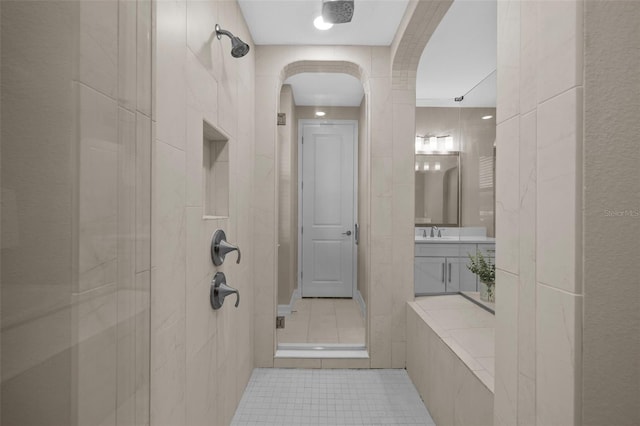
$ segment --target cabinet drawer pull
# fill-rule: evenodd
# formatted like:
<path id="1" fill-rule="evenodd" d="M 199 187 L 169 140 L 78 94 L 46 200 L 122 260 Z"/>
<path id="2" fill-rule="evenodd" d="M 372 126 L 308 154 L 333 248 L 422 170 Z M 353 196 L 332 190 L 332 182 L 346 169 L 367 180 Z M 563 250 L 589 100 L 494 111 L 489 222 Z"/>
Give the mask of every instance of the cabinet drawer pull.
<path id="1" fill-rule="evenodd" d="M 448 279 L 449 283 L 451 283 L 451 263 L 448 263 L 448 268 L 449 266 L 448 272 L 448 276 L 449 274 Z"/>
<path id="2" fill-rule="evenodd" d="M 445 280 L 444 276 L 445 272 L 445 263 L 442 263 L 442 273 L 441 280 L 444 284 Z"/>

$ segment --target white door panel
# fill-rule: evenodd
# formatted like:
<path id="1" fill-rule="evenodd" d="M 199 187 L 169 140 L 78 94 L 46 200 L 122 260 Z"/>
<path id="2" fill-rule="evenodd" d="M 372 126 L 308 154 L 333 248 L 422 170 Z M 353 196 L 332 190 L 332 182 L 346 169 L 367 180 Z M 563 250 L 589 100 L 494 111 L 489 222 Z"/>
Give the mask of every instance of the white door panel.
<path id="1" fill-rule="evenodd" d="M 355 176 L 354 167 L 356 132 L 354 124 L 305 124 L 303 128 L 302 163 L 302 274 L 302 297 L 353 297 L 354 257 L 354 229 L 355 217 L 354 182 Z M 344 235 L 349 230 L 351 235 Z"/>

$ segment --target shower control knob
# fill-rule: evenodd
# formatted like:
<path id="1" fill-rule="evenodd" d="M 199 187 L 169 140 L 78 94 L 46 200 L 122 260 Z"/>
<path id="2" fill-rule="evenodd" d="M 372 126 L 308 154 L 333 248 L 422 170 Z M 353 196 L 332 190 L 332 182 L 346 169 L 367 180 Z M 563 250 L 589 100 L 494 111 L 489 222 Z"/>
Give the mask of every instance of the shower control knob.
<path id="1" fill-rule="evenodd" d="M 349 236 L 353 233 L 349 230 L 347 231 L 342 233 L 342 235 L 346 235 Z"/>
<path id="2" fill-rule="evenodd" d="M 224 262 L 226 254 L 236 250 L 238 255 L 236 264 L 237 262 L 239 264 L 241 260 L 241 253 L 239 247 L 231 244 L 226 241 L 226 235 L 223 230 L 219 229 L 214 232 L 212 237 L 211 246 L 211 255 L 212 261 L 215 266 L 220 266 Z"/>

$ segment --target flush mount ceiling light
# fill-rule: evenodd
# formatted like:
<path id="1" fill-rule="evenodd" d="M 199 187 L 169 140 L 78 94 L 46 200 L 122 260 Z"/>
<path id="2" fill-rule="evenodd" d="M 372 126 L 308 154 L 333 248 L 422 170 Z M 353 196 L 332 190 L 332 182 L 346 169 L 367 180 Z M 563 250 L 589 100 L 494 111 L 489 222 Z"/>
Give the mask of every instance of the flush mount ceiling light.
<path id="1" fill-rule="evenodd" d="M 354 9 L 354 0 L 323 0 L 322 7 L 322 15 L 324 19 L 324 22 L 336 24 L 347 23 L 352 20 Z"/>
<path id="2" fill-rule="evenodd" d="M 480 118 L 484 119 L 482 120 L 487 120 L 493 118 L 493 115 L 486 115 Z"/>
<path id="3" fill-rule="evenodd" d="M 322 15 L 319 16 L 314 19 L 314 25 L 317 29 L 322 30 L 327 30 L 333 27 L 333 23 L 325 22 Z"/>
<path id="4" fill-rule="evenodd" d="M 315 114 L 316 117 L 323 117 L 327 114 L 323 111 L 316 111 Z"/>

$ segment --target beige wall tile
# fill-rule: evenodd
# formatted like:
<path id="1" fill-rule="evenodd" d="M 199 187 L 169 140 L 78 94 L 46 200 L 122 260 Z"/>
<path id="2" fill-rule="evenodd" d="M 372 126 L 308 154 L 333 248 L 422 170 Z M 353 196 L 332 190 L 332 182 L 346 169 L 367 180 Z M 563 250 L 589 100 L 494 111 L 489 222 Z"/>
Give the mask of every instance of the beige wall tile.
<path id="1" fill-rule="evenodd" d="M 536 417 L 538 424 L 554 424 L 573 425 L 581 424 L 581 390 L 577 385 L 581 380 L 581 371 L 579 367 L 582 361 L 582 296 L 575 295 L 540 284 L 537 285 L 536 337 Z"/>
<path id="2" fill-rule="evenodd" d="M 581 270 L 578 231 L 581 227 L 579 212 L 581 201 L 580 169 L 578 153 L 582 144 L 582 89 L 573 89 L 540 105 L 538 109 L 537 120 L 537 226 L 536 280 L 539 282 L 574 293 L 581 293 L 581 282 L 577 272 Z"/>
<path id="3" fill-rule="evenodd" d="M 152 0 L 137 0 L 137 44 L 136 51 L 137 55 L 136 65 L 137 83 L 136 87 L 137 97 L 137 110 L 149 117 L 152 115 L 152 99 L 155 93 L 154 80 L 155 69 L 152 65 L 152 33 L 153 29 L 152 14 Z"/>
<path id="4" fill-rule="evenodd" d="M 499 76 L 497 84 L 497 103 L 498 107 L 496 123 L 500 124 L 519 113 L 520 99 L 520 27 L 520 18 L 521 1 L 508 0 L 499 2 L 497 9 L 498 18 L 497 49 L 497 66 L 499 70 Z"/>
<path id="5" fill-rule="evenodd" d="M 538 103 L 543 102 L 572 88 L 582 84 L 583 66 L 583 0 L 571 0 L 560 2 L 537 2 L 538 7 L 537 48 L 537 83 Z"/>
<path id="6" fill-rule="evenodd" d="M 371 338 L 369 350 L 371 361 L 371 368 L 391 368 L 392 352 L 391 344 L 392 340 L 391 320 L 390 316 L 386 316 L 374 315 L 372 312 L 371 317 L 370 330 Z"/>
<path id="7" fill-rule="evenodd" d="M 136 268 L 136 272 L 139 272 L 150 269 L 151 263 L 151 162 L 151 147 L 152 143 L 151 126 L 151 119 L 140 113 L 136 113 L 136 144 L 135 148 L 136 186 L 135 198 L 136 202 L 135 210 L 136 224 L 135 232 Z"/>
<path id="8" fill-rule="evenodd" d="M 178 424 L 186 424 L 186 402 L 185 398 L 186 386 L 185 376 L 186 372 L 185 347 L 185 320 L 179 320 L 156 331 L 152 331 L 151 340 L 152 349 L 151 356 L 151 383 L 150 398 L 151 404 L 150 419 L 152 424 L 172 426 Z"/>
<path id="9" fill-rule="evenodd" d="M 80 3 L 80 24 L 78 36 L 79 49 L 78 74 L 79 81 L 97 90 L 113 99 L 117 98 L 118 82 L 118 4 L 117 0 L 106 0 Z"/>
<path id="10" fill-rule="evenodd" d="M 496 172 L 496 267 L 517 274 L 519 269 L 519 210 L 520 202 L 518 178 L 519 150 L 519 139 L 520 135 L 519 126 L 519 119 L 516 117 L 498 125 L 496 145 L 496 163 L 501 165 Z"/>
<path id="11" fill-rule="evenodd" d="M 535 1 L 529 1 L 520 3 L 520 75 L 520 90 L 519 94 L 520 98 L 520 106 L 519 110 L 520 114 L 525 114 L 531 111 L 537 107 L 537 80 L 539 77 L 537 73 L 538 57 L 538 7 L 539 2 Z"/>
<path id="12" fill-rule="evenodd" d="M 468 366 L 456 359 L 453 370 L 454 392 L 454 418 L 452 424 L 459 425 L 489 425 L 493 424 L 494 414 L 493 393 L 482 384 L 482 382 L 466 367 Z"/>
<path id="13" fill-rule="evenodd" d="M 156 40 L 157 52 L 155 60 L 157 89 L 155 111 L 157 122 L 157 129 L 156 138 L 179 149 L 185 150 L 186 126 L 186 93 L 185 64 L 187 55 L 185 50 L 186 36 L 186 1 L 158 1 L 156 9 Z"/>
<path id="14" fill-rule="evenodd" d="M 517 425 L 518 377 L 518 342 L 519 338 L 518 329 L 518 313 L 519 309 L 518 298 L 519 285 L 517 276 L 501 270 L 496 270 L 496 313 L 495 346 L 495 393 L 496 397 L 495 412 L 495 425 Z"/>
<path id="15" fill-rule="evenodd" d="M 160 141 L 155 141 L 154 148 L 155 159 L 154 184 L 154 203 L 152 208 L 155 212 L 157 229 L 154 233 L 154 242 L 157 265 L 152 274 L 153 289 L 152 294 L 152 331 L 156 332 L 167 324 L 171 324 L 184 318 L 185 300 L 185 250 L 186 231 L 185 208 L 185 157 L 184 152 Z"/>
<path id="16" fill-rule="evenodd" d="M 430 334 L 429 351 L 429 358 L 431 366 L 428 371 L 427 380 L 427 403 L 430 413 L 436 424 L 450 425 L 454 423 L 455 380 L 451 380 L 454 376 L 454 367 L 455 361 L 453 355 L 447 346 L 434 334 Z"/>
<path id="17" fill-rule="evenodd" d="M 77 291 L 85 291 L 116 281 L 117 226 L 118 142 L 118 112 L 116 102 L 85 86 L 79 85 L 79 131 L 80 135 L 79 150 L 79 225 L 81 230 L 79 245 L 79 286 Z"/>
<path id="18" fill-rule="evenodd" d="M 225 55 L 227 46 L 223 43 L 228 43 L 227 37 L 219 41 L 215 35 L 215 25 L 218 24 L 225 30 L 236 31 L 235 29 L 228 28 L 232 23 L 222 21 L 219 12 L 220 2 L 208 2 L 196 0 L 189 0 L 186 2 L 187 14 L 187 29 L 186 42 L 189 49 L 215 78 L 218 81 L 221 76 L 221 68 L 223 52 Z"/>
<path id="19" fill-rule="evenodd" d="M 117 8 L 118 12 L 117 63 L 118 68 L 117 81 L 118 99 L 120 106 L 132 110 L 136 110 L 137 82 L 137 77 L 136 73 L 137 67 L 137 34 L 136 30 L 137 18 L 137 5 L 135 1 L 118 0 Z"/>
<path id="20" fill-rule="evenodd" d="M 186 425 L 198 425 L 211 424 L 217 413 L 218 405 L 218 398 L 217 389 L 214 385 L 217 375 L 211 372 L 216 370 L 216 354 L 214 348 L 214 342 L 209 339 L 186 364 L 186 383 L 185 394 L 186 416 Z"/>

